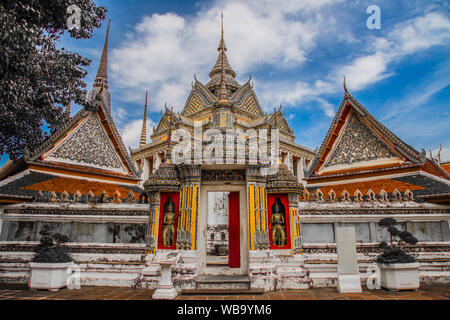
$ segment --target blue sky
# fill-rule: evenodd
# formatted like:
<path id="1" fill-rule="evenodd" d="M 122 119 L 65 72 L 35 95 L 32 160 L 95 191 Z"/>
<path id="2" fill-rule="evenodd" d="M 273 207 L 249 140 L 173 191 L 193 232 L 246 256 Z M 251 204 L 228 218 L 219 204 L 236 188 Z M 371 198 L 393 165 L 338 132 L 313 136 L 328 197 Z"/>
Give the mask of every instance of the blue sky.
<path id="1" fill-rule="evenodd" d="M 97 1 L 97 4 L 106 6 L 111 23 L 109 49 L 109 78 L 113 114 L 126 145 L 137 148 L 141 128 L 145 91 L 149 90 L 149 123 L 157 123 L 165 103 L 180 112 L 189 93 L 194 75 L 205 84 L 209 79 L 208 74 L 216 61 L 220 30 L 220 11 L 224 11 L 225 23 L 224 28 L 228 59 L 240 83 L 245 83 L 252 74 L 254 88 L 264 110 L 268 113 L 281 104 L 296 135 L 296 142 L 313 149 L 320 146 L 344 93 L 341 79 L 346 76 L 348 89 L 370 112 L 402 139 L 420 151 L 422 147 L 436 154 L 440 143 L 443 147 L 442 160 L 450 160 L 450 6 L 447 1 L 414 0 L 394 1 L 293 0 L 201 1 Z M 61 45 L 93 60 L 86 81 L 90 90 L 96 74 L 106 31 L 105 24 L 95 32 L 93 39 L 83 40 L 63 39 Z M 367 29 L 366 22 L 370 15 L 366 11 L 369 5 L 378 5 L 381 11 L 381 30 Z M 72 113 L 80 108 L 74 105 Z"/>

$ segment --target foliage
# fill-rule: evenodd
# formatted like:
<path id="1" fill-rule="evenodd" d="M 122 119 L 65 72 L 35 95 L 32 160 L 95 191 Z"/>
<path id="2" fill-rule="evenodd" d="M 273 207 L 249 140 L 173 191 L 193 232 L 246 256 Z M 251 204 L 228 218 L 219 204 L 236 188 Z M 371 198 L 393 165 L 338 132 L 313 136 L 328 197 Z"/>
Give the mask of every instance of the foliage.
<path id="1" fill-rule="evenodd" d="M 383 253 L 377 258 L 377 262 L 386 264 L 399 263 L 412 263 L 416 261 L 413 257 L 407 254 L 403 251 L 404 246 L 408 244 L 415 245 L 418 241 L 416 238 L 412 236 L 412 234 L 406 231 L 401 231 L 396 228 L 397 221 L 392 218 L 385 218 L 379 221 L 379 226 L 386 227 L 390 235 L 390 245 L 385 242 L 380 242 L 379 247 L 383 249 Z M 396 237 L 400 239 L 395 246 L 393 240 Z"/>
<path id="2" fill-rule="evenodd" d="M 83 67 L 90 65 L 90 60 L 63 48 L 57 48 L 58 40 L 67 32 L 71 38 L 79 39 L 91 37 L 95 28 L 99 28 L 105 16 L 106 8 L 97 6 L 90 0 L 54 0 L 50 1 L 34 0 L 0 0 L 0 114 L 2 118 L 0 122 L 0 155 L 8 153 L 11 159 L 16 159 L 22 155 L 25 148 L 33 150 L 47 138 L 47 134 L 43 132 L 42 127 L 47 124 L 52 134 L 68 119 L 62 107 L 74 102 L 83 106 L 87 105 L 84 78 L 88 72 Z M 66 11 L 70 5 L 77 5 L 81 10 L 80 28 L 69 30 L 67 22 L 71 14 Z"/>
<path id="3" fill-rule="evenodd" d="M 66 247 L 60 245 L 69 241 L 68 237 L 59 233 L 53 234 L 54 229 L 54 225 L 44 225 L 39 233 L 43 236 L 40 241 L 40 244 L 34 248 L 34 252 L 37 252 L 32 262 L 43 263 L 61 263 L 70 262 L 73 260 L 69 255 Z"/>

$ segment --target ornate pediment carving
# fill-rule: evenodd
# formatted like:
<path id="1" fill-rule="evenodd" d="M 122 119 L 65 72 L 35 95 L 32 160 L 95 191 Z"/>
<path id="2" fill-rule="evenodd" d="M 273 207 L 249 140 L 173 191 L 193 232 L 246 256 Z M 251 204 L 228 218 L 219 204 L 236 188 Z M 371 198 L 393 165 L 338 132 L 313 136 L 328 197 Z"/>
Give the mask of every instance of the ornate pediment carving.
<path id="1" fill-rule="evenodd" d="M 341 165 L 347 165 L 381 159 L 394 158 L 397 156 L 361 121 L 357 115 L 353 114 L 350 117 L 342 135 L 338 141 L 336 146 L 326 161 L 323 167 L 331 167 Z"/>
<path id="2" fill-rule="evenodd" d="M 121 161 L 112 147 L 96 116 L 92 115 L 65 141 L 53 151 L 49 155 L 50 157 L 74 161 L 80 163 L 95 165 L 103 167 L 118 168 L 122 168 L 122 164 Z"/>

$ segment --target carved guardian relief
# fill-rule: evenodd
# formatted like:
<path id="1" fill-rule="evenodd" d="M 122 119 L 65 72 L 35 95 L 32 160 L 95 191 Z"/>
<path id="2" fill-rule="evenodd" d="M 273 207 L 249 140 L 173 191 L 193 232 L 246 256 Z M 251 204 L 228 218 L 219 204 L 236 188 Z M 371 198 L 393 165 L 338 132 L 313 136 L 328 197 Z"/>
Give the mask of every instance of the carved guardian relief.
<path id="1" fill-rule="evenodd" d="M 272 227 L 272 242 L 274 246 L 283 246 L 287 244 L 286 220 L 285 215 L 286 217 L 286 211 L 285 207 L 281 201 L 280 198 L 276 198 L 276 199 L 272 207 L 272 215 L 271 219 Z"/>
<path id="2" fill-rule="evenodd" d="M 175 221 L 175 205 L 170 195 L 164 205 L 163 215 L 162 232 L 162 244 L 165 246 L 170 246 L 174 245 L 175 227 L 174 229 Z"/>
<path id="3" fill-rule="evenodd" d="M 85 121 L 71 137 L 50 154 L 51 157 L 70 160 L 82 163 L 92 164 L 104 167 L 117 168 L 122 168 L 121 162 L 112 148 L 106 136 L 101 127 L 101 125 L 95 116 L 92 116 Z"/>
<path id="4" fill-rule="evenodd" d="M 392 158 L 396 157 L 394 153 L 371 132 L 361 121 L 355 114 L 352 114 L 346 127 L 344 132 L 335 149 L 324 165 L 324 167 L 330 167 L 340 165 L 344 165 L 380 159 Z"/>

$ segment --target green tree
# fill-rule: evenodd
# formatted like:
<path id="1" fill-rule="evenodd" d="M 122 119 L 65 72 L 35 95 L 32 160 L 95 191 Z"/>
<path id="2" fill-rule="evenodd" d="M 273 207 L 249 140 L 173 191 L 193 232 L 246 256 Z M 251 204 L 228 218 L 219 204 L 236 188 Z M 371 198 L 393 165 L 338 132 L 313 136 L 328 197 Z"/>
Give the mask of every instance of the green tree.
<path id="1" fill-rule="evenodd" d="M 45 140 L 47 135 L 42 128 L 46 122 L 52 134 L 67 118 L 63 108 L 72 102 L 86 106 L 86 84 L 83 80 L 87 73 L 83 67 L 90 65 L 90 60 L 63 48 L 57 48 L 58 40 L 67 32 L 71 38 L 84 39 L 92 37 L 93 31 L 101 26 L 101 21 L 105 18 L 106 8 L 97 6 L 90 0 L 0 0 L 0 143 L 0 155 L 8 153 L 11 159 L 17 159 L 22 154 L 25 147 L 33 150 Z M 67 12 L 70 5 L 76 5 L 80 10 L 80 28 L 69 29 L 68 21 L 73 12 Z"/>

